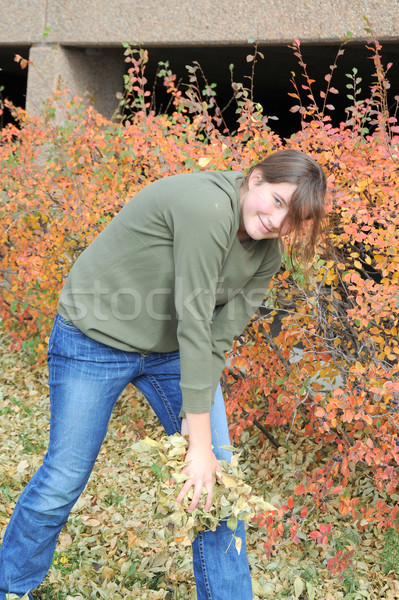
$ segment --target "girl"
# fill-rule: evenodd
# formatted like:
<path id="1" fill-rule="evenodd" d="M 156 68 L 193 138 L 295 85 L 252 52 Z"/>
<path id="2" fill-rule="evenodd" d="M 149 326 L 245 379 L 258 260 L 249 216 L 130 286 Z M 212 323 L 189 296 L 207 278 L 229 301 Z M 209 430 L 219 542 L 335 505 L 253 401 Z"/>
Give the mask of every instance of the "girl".
<path id="1" fill-rule="evenodd" d="M 261 304 L 270 281 L 281 262 L 281 237 L 291 233 L 294 246 L 305 259 L 310 258 L 323 223 L 326 182 L 322 169 L 312 158 L 296 150 L 281 150 L 268 156 L 244 175 L 240 172 L 204 172 L 171 176 L 148 185 L 131 200 L 78 258 L 61 292 L 58 311 L 50 338 L 48 355 L 51 409 L 49 447 L 42 465 L 20 496 L 5 534 L 0 553 L 0 600 L 5 600 L 8 590 L 21 596 L 40 584 L 51 563 L 58 535 L 87 482 L 103 440 L 114 405 L 125 387 L 132 382 L 146 397 L 169 435 L 178 432 L 189 435 L 187 478 L 176 500 L 181 501 L 192 487 L 194 494 L 188 510 L 196 508 L 203 486 L 207 490 L 206 510 L 211 508 L 214 475 L 220 458 L 229 459 L 229 453 L 221 447 L 229 444 L 226 416 L 219 381 L 226 353 Z M 244 543 L 240 556 L 231 543 L 231 533 L 223 522 L 215 531 L 200 532 L 192 547 L 198 600 L 252 600 L 252 590 Z M 244 539 L 243 524 L 239 524 L 237 534 Z"/>

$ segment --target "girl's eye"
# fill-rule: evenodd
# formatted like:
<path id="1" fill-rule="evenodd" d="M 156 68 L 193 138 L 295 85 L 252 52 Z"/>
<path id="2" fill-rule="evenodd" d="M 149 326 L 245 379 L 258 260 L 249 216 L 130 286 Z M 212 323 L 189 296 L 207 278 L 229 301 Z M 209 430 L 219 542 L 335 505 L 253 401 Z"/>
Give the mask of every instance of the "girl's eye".
<path id="1" fill-rule="evenodd" d="M 276 197 L 274 197 L 274 200 L 277 206 L 280 206 L 278 207 L 282 206 L 282 202 Z"/>

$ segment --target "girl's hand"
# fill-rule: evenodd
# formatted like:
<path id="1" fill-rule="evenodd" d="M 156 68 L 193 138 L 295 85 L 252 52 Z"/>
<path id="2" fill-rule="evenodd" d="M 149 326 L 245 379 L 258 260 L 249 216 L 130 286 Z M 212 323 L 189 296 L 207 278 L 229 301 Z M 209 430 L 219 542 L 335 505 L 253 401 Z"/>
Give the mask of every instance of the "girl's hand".
<path id="1" fill-rule="evenodd" d="M 199 414 L 187 413 L 186 418 L 182 422 L 181 434 L 189 436 L 189 447 L 185 460 L 190 463 L 184 468 L 182 472 L 188 475 L 189 479 L 186 480 L 176 500 L 181 503 L 191 487 L 195 488 L 192 500 L 187 511 L 191 512 L 197 507 L 203 487 L 205 487 L 207 494 L 204 510 L 209 511 L 211 507 L 213 494 L 214 473 L 221 470 L 219 463 L 212 450 L 211 440 L 210 413 L 203 413 Z"/>
<path id="2" fill-rule="evenodd" d="M 197 506 L 204 486 L 208 494 L 205 504 L 205 511 L 209 511 L 212 503 L 213 493 L 214 473 L 221 470 L 219 463 L 211 449 L 206 449 L 200 445 L 194 447 L 190 444 L 185 460 L 190 463 L 181 471 L 190 477 L 185 482 L 177 498 L 177 502 L 181 502 L 192 486 L 194 489 L 194 494 L 191 502 L 188 508 L 188 512 L 192 512 Z"/>

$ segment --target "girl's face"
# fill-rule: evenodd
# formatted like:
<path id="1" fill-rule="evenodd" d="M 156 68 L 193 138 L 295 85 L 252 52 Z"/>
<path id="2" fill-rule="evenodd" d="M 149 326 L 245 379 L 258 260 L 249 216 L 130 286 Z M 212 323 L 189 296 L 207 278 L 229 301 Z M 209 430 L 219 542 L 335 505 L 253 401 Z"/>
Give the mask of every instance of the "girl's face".
<path id="1" fill-rule="evenodd" d="M 248 190 L 243 192 L 240 199 L 241 207 L 241 216 L 238 237 L 242 242 L 249 238 L 256 240 L 277 238 L 290 232 L 290 227 L 286 224 L 280 232 L 280 227 L 282 222 L 287 213 L 292 196 L 297 186 L 291 183 L 269 183 L 263 181 L 260 172 L 255 169 L 251 174 L 248 183 Z"/>

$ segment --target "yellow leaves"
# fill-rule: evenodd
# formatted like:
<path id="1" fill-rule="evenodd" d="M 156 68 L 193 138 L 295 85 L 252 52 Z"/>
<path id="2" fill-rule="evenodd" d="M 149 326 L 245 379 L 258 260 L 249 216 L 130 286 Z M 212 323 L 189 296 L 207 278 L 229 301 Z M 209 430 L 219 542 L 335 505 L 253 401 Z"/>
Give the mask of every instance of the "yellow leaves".
<path id="1" fill-rule="evenodd" d="M 136 535 L 130 530 L 127 531 L 128 541 L 128 547 L 129 549 L 133 546 L 136 539 L 137 539 L 137 535 Z"/>
<path id="2" fill-rule="evenodd" d="M 160 444 L 160 442 L 152 439 L 150 437 L 146 436 L 142 441 L 137 444 L 139 444 L 144 446 L 148 446 L 152 448 L 159 448 Z M 139 447 L 138 445 L 136 446 Z"/>
<path id="3" fill-rule="evenodd" d="M 221 475 L 221 479 L 223 483 L 224 486 L 228 488 L 231 488 L 237 485 L 237 479 L 225 473 L 222 473 Z"/>
<path id="4" fill-rule="evenodd" d="M 180 471 L 184 466 L 184 455 L 176 455 L 173 449 L 180 448 L 187 449 L 187 439 L 175 433 L 173 437 L 162 436 L 160 440 L 152 444 L 147 440 L 133 444 L 132 448 L 136 455 L 136 459 L 147 467 L 146 473 L 147 483 L 151 482 L 152 487 L 156 486 L 156 492 L 153 497 L 154 509 L 158 505 L 158 511 L 159 517 L 163 516 L 165 520 L 164 536 L 173 538 L 176 543 L 186 543 L 188 539 L 192 541 L 200 530 L 205 528 L 214 530 L 222 520 L 226 521 L 227 525 L 234 532 L 237 526 L 237 519 L 249 520 L 256 514 L 262 511 L 276 511 L 275 506 L 267 502 L 259 496 L 252 493 L 251 486 L 243 481 L 241 472 L 237 464 L 237 459 L 230 464 L 225 461 L 220 461 L 223 471 L 218 475 L 214 488 L 212 508 L 209 513 L 204 511 L 205 489 L 202 493 L 199 506 L 191 514 L 186 512 L 190 499 L 190 492 L 180 505 L 175 500 L 178 493 L 178 487 L 169 485 L 171 481 L 179 482 L 179 475 L 186 478 Z M 166 456 L 167 461 L 161 470 L 154 468 L 154 461 L 158 463 L 161 456 Z M 235 549 L 240 550 L 238 541 Z"/>
<path id="5" fill-rule="evenodd" d="M 198 165 L 202 168 L 203 168 L 207 167 L 211 160 L 211 158 L 209 157 L 200 157 L 198 161 Z"/>
<path id="6" fill-rule="evenodd" d="M 325 277 L 324 282 L 324 284 L 328 286 L 335 282 L 336 278 L 335 274 L 333 270 L 330 270 Z"/>
<path id="7" fill-rule="evenodd" d="M 365 369 L 362 364 L 358 361 L 356 361 L 355 366 L 356 371 L 361 374 L 363 374 L 365 370 Z"/>

